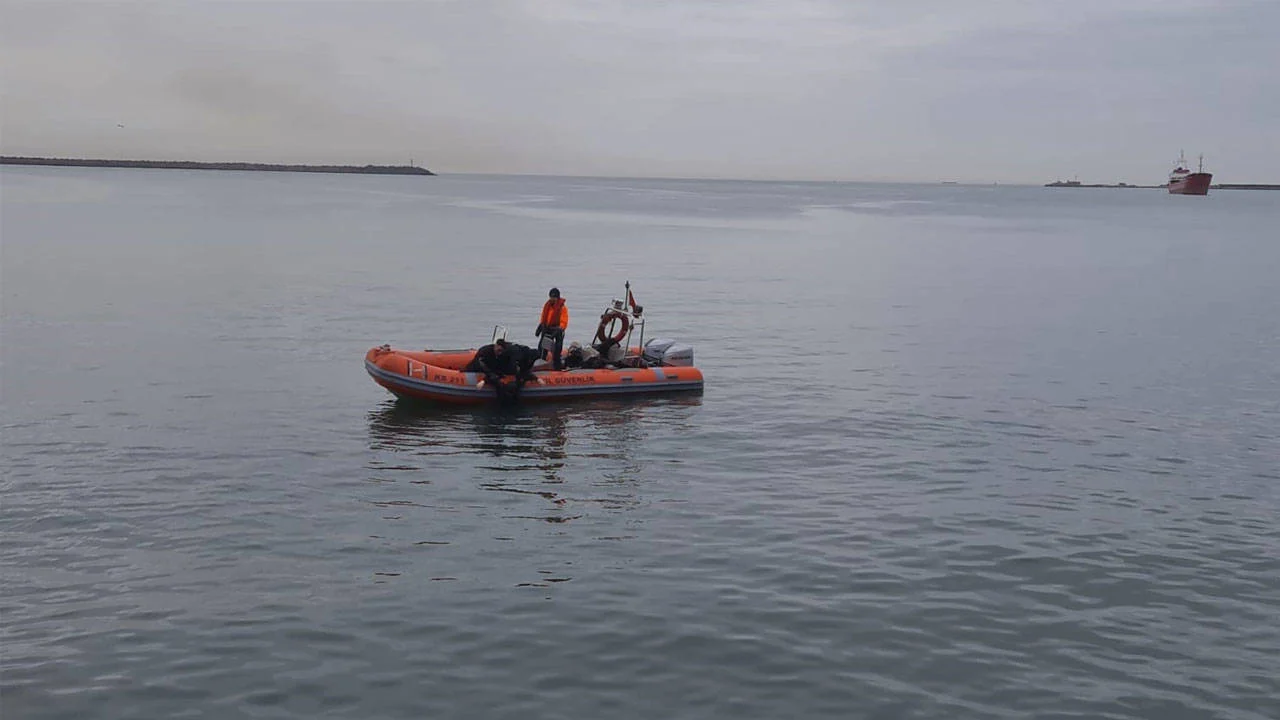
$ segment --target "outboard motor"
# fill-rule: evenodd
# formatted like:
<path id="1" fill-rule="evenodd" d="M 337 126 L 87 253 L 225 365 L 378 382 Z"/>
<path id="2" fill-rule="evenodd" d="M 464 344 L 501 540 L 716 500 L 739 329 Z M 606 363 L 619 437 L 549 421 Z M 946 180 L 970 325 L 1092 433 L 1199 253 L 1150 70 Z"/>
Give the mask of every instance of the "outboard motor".
<path id="1" fill-rule="evenodd" d="M 686 367 L 693 366 L 694 362 L 692 346 L 680 343 L 674 340 L 661 338 L 655 338 L 645 343 L 643 350 L 643 356 L 646 362 L 652 365 Z"/>

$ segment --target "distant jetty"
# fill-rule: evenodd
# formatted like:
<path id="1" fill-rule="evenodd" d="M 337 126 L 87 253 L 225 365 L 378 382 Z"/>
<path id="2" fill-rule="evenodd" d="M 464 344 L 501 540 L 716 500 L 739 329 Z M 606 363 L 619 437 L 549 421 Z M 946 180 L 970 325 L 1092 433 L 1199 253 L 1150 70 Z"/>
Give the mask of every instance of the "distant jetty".
<path id="1" fill-rule="evenodd" d="M 122 160 L 55 158 L 0 156 L 0 164 L 18 165 L 89 167 L 242 171 L 263 172 L 296 172 L 432 176 L 436 174 L 425 168 L 414 165 L 397 166 L 379 165 L 350 166 L 342 165 L 285 165 L 281 164 L 173 161 Z"/>
<path id="2" fill-rule="evenodd" d="M 1228 190 L 1232 189 L 1243 190 L 1280 190 L 1280 184 L 1221 184 L 1212 186 L 1215 189 L 1221 189 Z"/>

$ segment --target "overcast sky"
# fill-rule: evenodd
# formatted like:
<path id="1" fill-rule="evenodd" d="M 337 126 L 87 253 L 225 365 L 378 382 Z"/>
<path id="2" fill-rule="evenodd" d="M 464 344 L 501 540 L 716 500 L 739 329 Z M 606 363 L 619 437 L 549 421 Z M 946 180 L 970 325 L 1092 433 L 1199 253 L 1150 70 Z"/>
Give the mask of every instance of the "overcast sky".
<path id="1" fill-rule="evenodd" d="M 442 173 L 457 172 L 925 181 L 1040 182 L 1077 175 L 1085 182 L 1161 183 L 1180 149 L 1204 156 L 1221 182 L 1280 182 L 1280 0 L 457 0 L 240 2 L 0 0 L 0 50 L 3 60 L 0 148 L 4 154 L 280 162 L 406 163 L 409 159 Z"/>

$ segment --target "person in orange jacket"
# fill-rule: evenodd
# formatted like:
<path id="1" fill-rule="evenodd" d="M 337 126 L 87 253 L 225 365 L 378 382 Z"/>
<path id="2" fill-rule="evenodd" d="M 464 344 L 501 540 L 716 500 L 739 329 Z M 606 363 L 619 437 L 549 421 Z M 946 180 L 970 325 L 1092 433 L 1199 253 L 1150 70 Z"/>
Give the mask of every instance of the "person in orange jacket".
<path id="1" fill-rule="evenodd" d="M 539 325 L 534 333 L 540 338 L 554 339 L 554 347 L 552 360 L 554 369 L 558 370 L 562 369 L 562 352 L 564 336 L 569 320 L 569 313 L 566 305 L 558 289 L 553 287 L 549 292 L 549 298 L 543 306 Z M 540 340 L 539 347 L 540 351 L 545 359 L 545 351 Z"/>

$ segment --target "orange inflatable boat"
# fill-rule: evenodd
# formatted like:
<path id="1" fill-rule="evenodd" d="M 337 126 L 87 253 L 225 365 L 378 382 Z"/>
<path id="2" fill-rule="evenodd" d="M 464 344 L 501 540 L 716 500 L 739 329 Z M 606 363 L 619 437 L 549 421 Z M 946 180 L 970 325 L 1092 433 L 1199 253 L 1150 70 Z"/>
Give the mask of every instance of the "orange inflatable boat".
<path id="1" fill-rule="evenodd" d="M 517 394 L 521 403 L 585 397 L 628 396 L 676 392 L 700 392 L 703 388 L 703 374 L 693 364 L 693 348 L 670 340 L 652 339 L 645 344 L 643 308 L 636 304 L 627 282 L 626 302 L 615 299 L 601 315 L 593 348 L 607 348 L 600 367 L 552 370 L 546 362 L 533 367 L 533 379 L 524 384 Z M 384 345 L 368 350 L 365 359 L 365 368 L 374 381 L 398 397 L 454 403 L 491 403 L 509 389 L 515 378 L 503 378 L 503 389 L 485 384 L 483 374 L 466 370 L 477 350 L 421 351 L 398 350 Z M 494 328 L 494 339 L 505 336 L 505 328 Z M 631 341 L 637 331 L 641 344 L 632 347 Z"/>
<path id="2" fill-rule="evenodd" d="M 374 381 L 398 397 L 454 403 L 486 403 L 495 401 L 496 390 L 484 383 L 482 374 L 462 370 L 474 357 L 475 351 L 405 351 L 384 346 L 369 349 L 364 365 Z M 525 384 L 519 394 L 521 403 L 585 397 L 636 395 L 703 390 L 703 375 L 696 367 L 651 366 L 646 368 L 616 368 L 552 370 L 534 370 L 534 380 Z"/>

